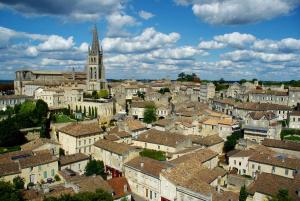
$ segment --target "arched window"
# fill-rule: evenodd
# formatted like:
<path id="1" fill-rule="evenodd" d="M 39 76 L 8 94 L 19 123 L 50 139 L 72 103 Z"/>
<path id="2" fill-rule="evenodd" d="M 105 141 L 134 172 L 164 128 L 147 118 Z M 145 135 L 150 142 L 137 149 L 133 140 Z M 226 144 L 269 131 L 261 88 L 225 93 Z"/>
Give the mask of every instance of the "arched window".
<path id="1" fill-rule="evenodd" d="M 94 70 L 94 79 L 97 79 L 97 72 L 95 67 Z"/>
<path id="2" fill-rule="evenodd" d="M 91 67 L 90 70 L 90 79 L 92 79 L 92 73 L 93 75 L 92 69 Z"/>

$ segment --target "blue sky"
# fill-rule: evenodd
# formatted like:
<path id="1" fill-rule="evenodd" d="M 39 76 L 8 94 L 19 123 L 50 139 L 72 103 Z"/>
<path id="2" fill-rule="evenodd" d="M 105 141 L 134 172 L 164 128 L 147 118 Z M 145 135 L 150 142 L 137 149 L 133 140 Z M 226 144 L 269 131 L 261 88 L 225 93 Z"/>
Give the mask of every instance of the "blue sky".
<path id="1" fill-rule="evenodd" d="M 83 71 L 86 61 L 88 45 L 91 41 L 91 29 L 93 25 L 97 25 L 104 52 L 104 60 L 107 78 L 124 79 L 143 79 L 176 78 L 179 72 L 197 73 L 201 79 L 220 79 L 233 80 L 258 78 L 264 80 L 283 80 L 300 79 L 300 0 L 153 0 L 72 0 L 68 1 L 54 0 L 0 0 L 0 79 L 14 79 L 14 72 L 19 69 L 60 70 L 69 71 L 74 67 L 79 71 Z"/>

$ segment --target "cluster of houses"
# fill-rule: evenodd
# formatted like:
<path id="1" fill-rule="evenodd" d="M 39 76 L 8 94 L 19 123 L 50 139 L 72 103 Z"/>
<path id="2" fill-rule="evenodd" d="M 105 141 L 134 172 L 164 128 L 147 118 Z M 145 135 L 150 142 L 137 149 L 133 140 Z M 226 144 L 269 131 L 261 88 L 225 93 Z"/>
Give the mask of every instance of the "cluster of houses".
<path id="1" fill-rule="evenodd" d="M 248 201 L 263 201 L 275 195 L 282 188 L 286 188 L 293 200 L 300 200 L 300 157 L 300 143 L 281 139 L 281 131 L 287 128 L 300 129 L 300 114 L 295 107 L 300 101 L 299 88 L 271 87 L 267 88 L 256 83 L 233 84 L 227 89 L 217 93 L 213 83 L 172 82 L 168 80 L 161 80 L 144 83 L 132 80 L 107 84 L 112 98 L 108 100 L 100 99 L 88 99 L 83 97 L 83 75 L 74 73 L 71 77 L 64 74 L 56 75 L 56 78 L 64 76 L 64 80 L 70 79 L 70 84 L 51 87 L 30 88 L 29 85 L 38 81 L 28 81 L 28 86 L 18 90 L 25 92 L 32 90 L 34 99 L 43 99 L 55 112 L 55 108 L 69 108 L 74 111 L 88 114 L 92 108 L 98 119 L 51 125 L 51 139 L 35 139 L 21 146 L 21 151 L 7 153 L 0 156 L 0 177 L 8 182 L 19 176 L 24 179 L 25 185 L 28 189 L 24 196 L 28 199 L 37 200 L 42 197 L 55 196 L 65 193 L 71 194 L 79 192 L 90 191 L 100 188 L 112 194 L 115 200 L 123 199 L 159 201 L 188 201 L 192 200 L 217 201 L 238 201 L 240 188 L 245 185 L 248 193 Z M 100 176 L 85 176 L 85 168 L 91 159 L 103 161 L 107 177 L 104 179 Z M 243 137 L 238 140 L 234 150 L 224 153 L 224 144 L 233 133 L 243 133 Z M 165 160 L 161 161 L 140 155 L 146 149 L 153 150 L 164 154 Z M 155 108 L 157 120 L 148 124 L 143 122 L 145 112 L 150 106 Z M 111 122 L 104 127 L 100 120 L 104 118 Z M 270 185 L 275 181 L 280 181 L 279 185 Z M 28 97 L 22 95 L 21 102 Z M 40 75 L 42 72 L 31 72 Z M 8 95 L 4 100 L 9 100 Z"/>

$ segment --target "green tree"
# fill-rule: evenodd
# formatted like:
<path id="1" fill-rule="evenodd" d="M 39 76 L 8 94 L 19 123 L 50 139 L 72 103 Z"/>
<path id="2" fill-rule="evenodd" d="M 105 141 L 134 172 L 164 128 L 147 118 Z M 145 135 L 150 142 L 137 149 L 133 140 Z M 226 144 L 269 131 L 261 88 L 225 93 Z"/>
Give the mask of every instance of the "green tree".
<path id="1" fill-rule="evenodd" d="M 182 80 L 184 80 L 186 76 L 184 72 L 182 72 L 178 74 L 178 80 L 184 81 Z"/>
<path id="2" fill-rule="evenodd" d="M 140 155 L 141 156 L 150 158 L 161 161 L 165 161 L 166 159 L 166 153 L 162 151 L 158 151 L 149 149 L 145 149 L 139 153 Z"/>
<path id="3" fill-rule="evenodd" d="M 232 133 L 233 134 L 229 136 L 228 135 L 227 140 L 224 145 L 224 152 L 226 152 L 226 153 L 232 150 L 234 150 L 236 144 L 238 139 L 243 138 L 243 133 L 240 131 L 234 131 L 236 132 Z"/>
<path id="4" fill-rule="evenodd" d="M 37 100 L 35 107 L 34 113 L 36 114 L 37 118 L 46 118 L 49 110 L 47 103 L 42 100 Z"/>
<path id="5" fill-rule="evenodd" d="M 97 99 L 99 98 L 98 95 L 97 91 L 93 91 L 92 94 L 92 98 Z"/>
<path id="6" fill-rule="evenodd" d="M 271 201 L 293 201 L 293 199 L 287 194 L 289 194 L 287 189 L 279 189 L 279 190 L 276 196 L 272 197 Z"/>
<path id="7" fill-rule="evenodd" d="M 239 201 L 246 201 L 248 194 L 246 190 L 246 189 L 245 185 L 243 185 L 240 190 Z"/>
<path id="8" fill-rule="evenodd" d="M 24 104 L 23 102 L 20 108 L 20 113 L 27 114 L 32 113 L 35 109 L 35 102 L 33 101 L 27 101 L 29 100 L 25 101 Z"/>
<path id="9" fill-rule="evenodd" d="M 138 97 L 143 99 L 144 101 L 145 97 L 145 92 L 143 92 L 137 91 L 137 95 Z"/>
<path id="10" fill-rule="evenodd" d="M 103 89 L 98 92 L 98 97 L 101 98 L 108 98 L 109 94 L 108 90 Z"/>
<path id="11" fill-rule="evenodd" d="M 49 140 L 51 136 L 50 135 L 50 119 L 44 119 L 41 126 L 40 133 L 40 137 L 43 138 L 49 138 Z"/>
<path id="12" fill-rule="evenodd" d="M 1 181 L 0 179 L 0 200 L 7 201 L 21 201 L 23 200 L 21 194 L 19 190 L 17 189 L 9 182 Z"/>
<path id="13" fill-rule="evenodd" d="M 239 82 L 239 84 L 243 84 L 244 83 L 248 81 L 245 79 L 241 79 Z"/>
<path id="14" fill-rule="evenodd" d="M 150 104 L 146 106 L 144 112 L 144 120 L 142 120 L 146 123 L 148 123 L 148 124 L 153 122 L 157 120 L 156 111 L 156 109 L 154 105 L 152 104 Z"/>
<path id="15" fill-rule="evenodd" d="M 86 176 L 90 176 L 96 174 L 94 175 L 99 175 L 103 177 L 105 176 L 104 168 L 104 164 L 103 161 L 94 160 L 90 160 L 87 164 L 85 170 L 85 174 Z"/>
<path id="16" fill-rule="evenodd" d="M 16 176 L 18 177 L 13 178 L 13 184 L 15 189 L 24 189 L 24 183 L 25 185 L 24 181 L 24 178 L 19 177 L 21 176 Z"/>

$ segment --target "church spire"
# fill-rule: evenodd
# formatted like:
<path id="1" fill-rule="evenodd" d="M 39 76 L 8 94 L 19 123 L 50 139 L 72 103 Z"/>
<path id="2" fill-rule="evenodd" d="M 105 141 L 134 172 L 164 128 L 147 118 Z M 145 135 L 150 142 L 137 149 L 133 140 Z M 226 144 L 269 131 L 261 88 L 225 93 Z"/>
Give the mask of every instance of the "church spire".
<path id="1" fill-rule="evenodd" d="M 91 51 L 95 54 L 99 54 L 100 49 L 99 45 L 99 41 L 98 36 L 96 25 L 95 25 L 92 32 L 93 32 L 93 38 Z"/>

